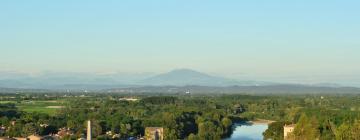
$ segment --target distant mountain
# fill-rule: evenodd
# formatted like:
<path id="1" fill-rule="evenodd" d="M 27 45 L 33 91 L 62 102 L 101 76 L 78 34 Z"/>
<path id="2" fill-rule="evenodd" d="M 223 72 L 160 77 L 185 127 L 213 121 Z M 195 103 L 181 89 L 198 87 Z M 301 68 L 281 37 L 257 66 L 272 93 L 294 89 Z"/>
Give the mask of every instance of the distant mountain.
<path id="1" fill-rule="evenodd" d="M 344 87 L 342 85 L 334 83 L 315 83 L 317 84 L 312 84 L 309 86 L 320 87 Z"/>
<path id="2" fill-rule="evenodd" d="M 21 88 L 4 88 L 0 87 L 0 93 L 30 93 L 28 92 L 35 93 L 42 93 L 57 92 L 53 90 L 40 89 L 36 89 L 32 88 L 31 89 Z"/>
<path id="3" fill-rule="evenodd" d="M 301 85 L 289 85 L 284 84 L 282 85 L 278 85 L 256 86 L 231 86 L 225 87 L 203 86 L 149 86 L 139 87 L 123 88 L 103 90 L 105 92 L 120 93 L 144 93 L 149 94 L 153 93 L 174 94 L 188 94 L 186 93 L 196 94 L 240 94 L 287 94 L 285 95 L 292 94 L 360 94 L 360 88 L 348 87 L 320 87 Z"/>
<path id="4" fill-rule="evenodd" d="M 236 80 L 213 76 L 203 73 L 189 69 L 177 69 L 172 71 L 154 76 L 141 81 L 137 84 L 141 85 L 162 86 L 184 86 L 188 85 L 207 86 L 231 86 L 238 85 L 245 86 L 254 85 L 265 84 L 264 82 L 246 81 L 238 81 Z"/>
<path id="5" fill-rule="evenodd" d="M 126 74 L 121 73 L 107 74 L 99 74 L 77 73 L 68 73 L 50 72 L 46 72 L 41 74 L 35 75 L 29 75 L 18 73 L 0 72 L 0 87 L 8 88 L 33 89 L 80 89 L 78 90 L 87 89 L 103 89 L 119 87 L 123 87 L 126 85 L 134 84 L 138 81 L 145 79 L 145 77 L 150 77 L 149 74 L 144 73 L 144 74 Z"/>
<path id="6" fill-rule="evenodd" d="M 141 74 L 123 74 L 119 73 L 109 74 L 97 74 L 75 73 L 59 73 L 49 72 L 37 75 L 18 74 L 13 72 L 8 72 L 0 73 L 0 91 L 5 92 L 40 91 L 88 91 L 131 92 L 144 92 L 148 93 L 152 92 L 165 93 L 181 93 L 188 90 L 195 93 L 285 93 L 360 93 L 360 88 L 344 87 L 340 85 L 329 83 L 324 83 L 304 85 L 298 84 L 285 84 L 256 81 L 243 81 L 214 76 L 189 69 L 177 69 L 169 72 L 156 75 L 147 73 Z"/>

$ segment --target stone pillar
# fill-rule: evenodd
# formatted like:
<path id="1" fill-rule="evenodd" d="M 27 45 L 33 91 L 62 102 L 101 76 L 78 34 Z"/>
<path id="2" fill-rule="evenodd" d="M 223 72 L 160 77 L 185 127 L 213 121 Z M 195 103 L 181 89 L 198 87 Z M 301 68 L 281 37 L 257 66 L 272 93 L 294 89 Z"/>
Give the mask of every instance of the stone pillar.
<path id="1" fill-rule="evenodd" d="M 91 126 L 91 122 L 89 119 L 87 122 L 87 140 L 92 140 L 92 136 L 91 131 L 92 130 Z"/>

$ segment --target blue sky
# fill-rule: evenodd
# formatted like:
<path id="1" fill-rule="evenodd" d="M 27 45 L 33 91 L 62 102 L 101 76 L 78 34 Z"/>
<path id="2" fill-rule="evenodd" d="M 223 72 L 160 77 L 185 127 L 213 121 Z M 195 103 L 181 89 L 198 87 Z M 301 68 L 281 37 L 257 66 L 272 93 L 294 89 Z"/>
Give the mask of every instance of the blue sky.
<path id="1" fill-rule="evenodd" d="M 359 1 L 353 0 L 301 0 L 296 1 L 282 0 L 249 0 L 245 1 L 235 0 L 125 0 L 118 1 L 70 0 L 59 0 L 55 1 L 41 0 L 26 1 L 22 0 L 2 0 L 0 6 L 0 71 L 16 71 L 34 73 L 45 71 L 86 72 L 96 73 L 117 72 L 135 73 L 144 72 L 162 72 L 177 68 L 188 68 L 223 76 L 258 80 L 306 82 L 337 82 L 351 85 L 360 84 L 360 18 Z"/>

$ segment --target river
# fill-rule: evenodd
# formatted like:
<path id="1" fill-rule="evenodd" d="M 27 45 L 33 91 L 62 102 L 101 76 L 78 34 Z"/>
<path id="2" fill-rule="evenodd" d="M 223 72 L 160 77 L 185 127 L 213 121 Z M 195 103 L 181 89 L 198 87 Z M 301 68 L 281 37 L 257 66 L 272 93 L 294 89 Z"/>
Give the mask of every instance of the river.
<path id="1" fill-rule="evenodd" d="M 234 128 L 232 135 L 228 138 L 222 140 L 263 140 L 263 136 L 262 134 L 268 127 L 268 125 L 264 123 L 238 123 L 233 126 L 233 130 Z"/>

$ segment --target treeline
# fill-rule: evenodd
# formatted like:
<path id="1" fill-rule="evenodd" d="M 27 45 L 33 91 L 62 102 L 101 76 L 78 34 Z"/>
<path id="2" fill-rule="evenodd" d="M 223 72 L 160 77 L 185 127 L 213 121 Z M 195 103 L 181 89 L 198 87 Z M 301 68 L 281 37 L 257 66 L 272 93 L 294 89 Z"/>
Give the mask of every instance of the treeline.
<path id="1" fill-rule="evenodd" d="M 291 140 L 311 140 L 315 139 L 324 140 L 328 140 L 332 139 L 339 140 L 355 140 L 360 139 L 360 120 L 356 120 L 353 122 L 345 122 L 338 126 L 337 126 L 330 121 L 324 122 L 320 122 L 314 117 L 309 117 L 305 114 L 302 114 L 295 126 L 293 133 L 289 133 L 286 139 Z M 288 125 L 291 123 L 287 122 L 275 122 L 270 124 L 269 123 L 269 127 L 263 134 L 265 139 L 280 140 L 284 140 L 284 131 L 283 126 L 287 124 Z"/>
<path id="2" fill-rule="evenodd" d="M 89 101 L 89 99 L 80 99 L 72 101 L 70 105 L 66 109 L 62 110 L 61 116 L 67 121 L 66 127 L 70 128 L 75 132 L 77 137 L 83 133 L 84 125 L 76 122 L 83 122 L 89 119 L 94 120 L 94 136 L 97 137 L 109 139 L 109 138 L 105 133 L 109 131 L 120 135 L 120 138 L 124 138 L 142 136 L 144 135 L 144 129 L 147 127 L 164 127 L 165 139 L 218 139 L 225 137 L 231 132 L 232 121 L 228 117 L 228 115 L 224 109 L 213 109 L 214 103 L 206 103 L 199 106 L 197 101 L 192 102 L 186 99 L 179 99 L 175 97 L 163 96 L 158 96 L 156 97 L 147 97 L 138 102 L 134 102 L 110 100 L 97 100 Z"/>
<path id="3" fill-rule="evenodd" d="M 360 139 L 359 123 L 360 117 L 359 102 L 359 97 L 355 95 L 350 96 L 304 96 L 288 98 L 280 97 L 278 101 L 286 99 L 292 103 L 285 103 L 288 101 L 278 102 L 277 109 L 273 112 L 280 112 L 273 117 L 277 122 L 270 124 L 268 129 L 263 134 L 265 138 L 263 139 L 284 140 L 283 127 L 286 124 L 296 124 L 295 127 L 294 132 L 289 135 L 288 139 L 293 140 L 311 140 L 315 139 L 324 140 L 334 139 L 339 140 L 343 140 Z M 272 116 L 265 115 L 262 117 L 269 118 Z"/>
<path id="4" fill-rule="evenodd" d="M 45 135 L 52 134 L 56 133 L 58 129 L 61 125 L 61 118 L 56 117 L 52 117 L 46 114 L 36 113 L 29 113 L 21 111 L 20 111 L 16 108 L 14 104 L 1 104 L 0 107 L 0 125 L 5 128 L 7 128 L 6 131 L 0 131 L 0 136 L 19 137 L 25 137 L 30 135 L 33 134 Z M 44 124 L 49 124 L 45 126 Z"/>
<path id="5" fill-rule="evenodd" d="M 217 140 L 229 136 L 232 131 L 231 125 L 239 121 L 257 119 L 265 119 L 277 121 L 274 123 L 270 124 L 268 129 L 264 134 L 265 139 L 283 140 L 283 126 L 286 124 L 296 124 L 294 133 L 288 137 L 296 140 L 301 138 L 311 139 L 315 138 L 322 139 L 356 139 L 359 133 L 360 107 L 360 97 L 354 95 L 344 96 L 338 95 L 327 96 L 323 95 L 273 96 L 229 95 L 207 96 L 202 95 L 196 96 L 140 96 L 138 101 L 129 101 L 117 100 L 124 96 L 118 95 L 105 95 L 101 94 L 90 97 L 77 97 L 67 98 L 55 97 L 51 100 L 59 99 L 63 100 L 66 99 L 65 107 L 55 114 L 50 115 L 38 113 L 30 113 L 21 111 L 13 104 L 0 104 L 0 125 L 9 128 L 0 135 L 13 137 L 26 136 L 33 134 L 45 135 L 55 133 L 61 128 L 72 131 L 74 135 L 65 137 L 65 139 L 75 139 L 82 137 L 86 134 L 86 120 L 92 120 L 93 128 L 93 136 L 99 139 L 126 139 L 130 137 L 136 137 L 143 136 L 146 127 L 163 127 L 164 131 L 165 139 L 213 140 Z M 34 97 L 28 95 L 24 98 L 20 98 L 20 94 L 16 100 L 30 100 Z M 39 98 L 36 100 L 49 98 Z"/>
<path id="6" fill-rule="evenodd" d="M 50 116 L 46 114 L 25 112 L 18 110 L 14 104 L 0 104 L 0 124 L 8 129 L 4 133 L 0 133 L 0 136 L 21 137 L 25 137 L 34 134 L 45 135 L 58 133 L 59 129 L 63 129 L 71 131 L 74 134 L 67 136 L 63 139 L 75 139 L 82 137 L 86 134 L 86 126 L 85 122 L 92 119 L 93 137 L 100 139 L 126 139 L 130 137 L 139 137 L 144 135 L 144 129 L 147 127 L 163 127 L 165 139 L 187 139 L 198 140 L 219 139 L 228 136 L 231 132 L 232 121 L 230 118 L 232 111 L 227 111 L 228 107 L 223 106 L 218 104 L 211 99 L 174 97 L 168 96 L 163 96 L 145 97 L 138 101 L 124 101 L 116 100 L 120 97 L 116 97 L 102 96 L 104 97 L 71 98 L 67 98 L 66 107 L 62 109 L 56 114 Z"/>

